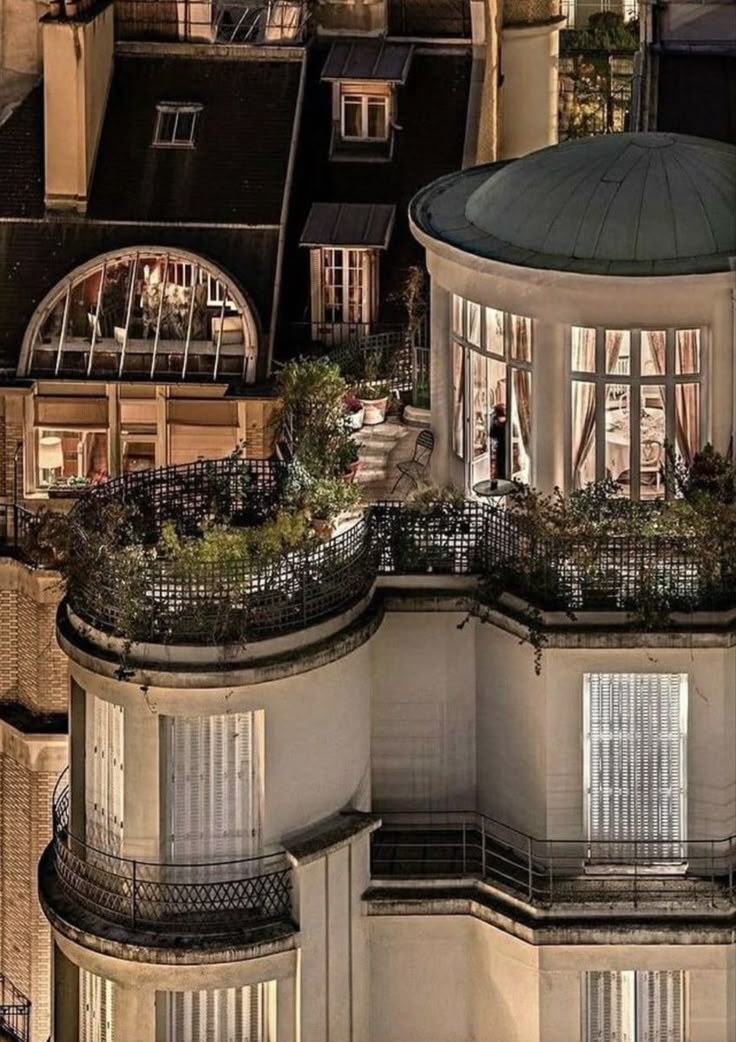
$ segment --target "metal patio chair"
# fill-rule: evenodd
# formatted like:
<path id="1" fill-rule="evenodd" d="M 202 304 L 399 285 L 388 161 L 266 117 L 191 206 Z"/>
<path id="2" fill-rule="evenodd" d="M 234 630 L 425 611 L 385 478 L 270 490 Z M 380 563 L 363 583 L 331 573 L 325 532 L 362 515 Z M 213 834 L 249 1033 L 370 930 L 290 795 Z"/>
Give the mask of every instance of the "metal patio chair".
<path id="1" fill-rule="evenodd" d="M 426 475 L 434 446 L 434 435 L 431 430 L 424 429 L 417 435 L 412 459 L 397 463 L 399 474 L 391 490 L 392 496 L 400 483 L 407 478 L 415 488 Z"/>

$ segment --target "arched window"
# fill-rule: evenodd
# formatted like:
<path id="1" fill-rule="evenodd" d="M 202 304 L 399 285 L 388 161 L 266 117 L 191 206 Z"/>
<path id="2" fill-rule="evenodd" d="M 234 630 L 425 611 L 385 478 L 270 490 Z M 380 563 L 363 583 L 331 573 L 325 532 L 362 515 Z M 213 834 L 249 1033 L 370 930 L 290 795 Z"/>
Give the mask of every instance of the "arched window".
<path id="1" fill-rule="evenodd" d="M 570 343 L 571 385 L 571 437 L 568 484 L 575 489 L 608 476 L 620 484 L 624 493 L 636 499 L 658 498 L 666 494 L 662 477 L 667 446 L 688 463 L 703 441 L 702 381 L 704 364 L 702 338 L 700 329 L 620 330 L 572 327 Z"/>
<path id="2" fill-rule="evenodd" d="M 234 280 L 220 269 L 192 253 L 152 247 L 108 253 L 74 270 L 43 299 L 28 327 L 19 364 L 19 376 L 104 377 L 146 379 L 209 379 L 255 381 L 259 331 L 253 310 Z"/>

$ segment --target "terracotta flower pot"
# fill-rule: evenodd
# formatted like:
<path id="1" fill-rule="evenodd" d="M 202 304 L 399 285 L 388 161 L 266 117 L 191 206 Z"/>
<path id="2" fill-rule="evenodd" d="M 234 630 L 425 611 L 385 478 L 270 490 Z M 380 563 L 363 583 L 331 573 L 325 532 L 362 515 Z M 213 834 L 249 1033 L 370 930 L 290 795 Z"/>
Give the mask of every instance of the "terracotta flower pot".
<path id="1" fill-rule="evenodd" d="M 358 471 L 360 467 L 360 460 L 356 460 L 348 466 L 348 467 L 342 475 L 343 480 L 354 482 Z"/>
<path id="2" fill-rule="evenodd" d="M 376 425 L 385 421 L 388 400 L 388 396 L 378 399 L 359 399 L 364 409 L 364 421 L 365 425 Z"/>
<path id="3" fill-rule="evenodd" d="M 364 423 L 365 409 L 363 406 L 360 410 L 346 414 L 348 423 L 348 427 L 352 430 L 360 430 Z"/>
<path id="4" fill-rule="evenodd" d="M 313 529 L 319 538 L 326 540 L 330 538 L 334 529 L 334 525 L 332 521 L 326 519 L 316 518 L 312 518 L 311 523 Z"/>

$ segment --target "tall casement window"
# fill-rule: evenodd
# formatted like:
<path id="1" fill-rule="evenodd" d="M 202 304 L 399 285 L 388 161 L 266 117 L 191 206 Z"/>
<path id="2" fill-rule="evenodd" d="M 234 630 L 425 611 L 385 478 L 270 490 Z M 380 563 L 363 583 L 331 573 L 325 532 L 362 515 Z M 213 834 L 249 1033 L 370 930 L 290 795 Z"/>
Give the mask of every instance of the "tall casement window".
<path id="1" fill-rule="evenodd" d="M 531 479 L 533 328 L 532 319 L 486 307 L 454 295 L 452 307 L 453 431 L 453 451 L 466 461 L 467 482 L 469 487 L 490 477 L 505 478 L 528 483 Z"/>
<path id="2" fill-rule="evenodd" d="M 312 313 L 314 322 L 317 326 L 318 339 L 323 339 L 319 326 L 324 325 L 338 343 L 354 330 L 367 331 L 375 316 L 378 291 L 378 260 L 375 250 L 331 247 L 312 250 Z"/>
<path id="3" fill-rule="evenodd" d="M 678 456 L 688 463 L 703 441 L 704 423 L 702 392 L 704 365 L 702 337 L 699 329 L 619 330 L 572 327 L 570 346 L 571 384 L 571 436 L 568 470 L 568 487 L 579 488 L 592 481 L 609 477 L 621 484 L 622 493 L 635 499 L 649 499 L 665 496 L 662 474 L 666 445 L 670 445 Z"/>
<path id="4" fill-rule="evenodd" d="M 583 1037 L 586 1042 L 685 1042 L 685 998 L 686 980 L 684 971 L 591 971 L 583 974 Z"/>
<path id="5" fill-rule="evenodd" d="M 169 855 L 180 864 L 244 858 L 257 854 L 259 848 L 262 793 L 259 741 L 262 713 L 242 713 L 203 717 L 170 717 L 164 722 L 167 728 Z"/>
<path id="6" fill-rule="evenodd" d="M 206 991 L 160 993 L 157 997 L 157 1015 L 160 1028 L 157 1034 L 160 1042 L 249 1042 L 276 1042 L 276 1007 L 277 981 L 266 981 L 247 987 L 218 989 Z"/>
<path id="7" fill-rule="evenodd" d="M 584 677 L 584 701 L 586 820 L 590 862 L 599 864 L 662 863 L 682 862 L 685 858 L 686 820 L 686 751 L 688 679 L 686 674 L 592 673 Z"/>
<path id="8" fill-rule="evenodd" d="M 362 88 L 358 85 L 344 84 L 341 89 L 340 97 L 341 111 L 341 136 L 344 141 L 367 142 L 378 142 L 387 140 L 390 124 L 390 95 L 388 87 L 374 86 Z"/>
<path id="9" fill-rule="evenodd" d="M 79 1014 L 80 1042 L 114 1042 L 113 1005 L 112 982 L 84 969 L 79 968 Z"/>
<path id="10" fill-rule="evenodd" d="M 118 856 L 122 854 L 123 835 L 124 781 L 124 708 L 90 694 L 87 694 L 86 713 L 86 770 L 85 803 L 86 840 L 88 845 L 102 852 Z"/>

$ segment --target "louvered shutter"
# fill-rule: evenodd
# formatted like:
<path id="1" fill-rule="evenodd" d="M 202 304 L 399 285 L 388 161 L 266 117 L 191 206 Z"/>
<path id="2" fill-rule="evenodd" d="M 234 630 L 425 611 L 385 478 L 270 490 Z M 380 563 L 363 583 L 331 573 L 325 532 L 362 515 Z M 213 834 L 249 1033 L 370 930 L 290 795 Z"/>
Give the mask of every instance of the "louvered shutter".
<path id="1" fill-rule="evenodd" d="M 584 991 L 586 1034 L 586 1042 L 637 1042 L 634 1030 L 634 973 L 629 971 L 616 972 L 612 971 L 592 971 L 584 974 Z"/>
<path id="2" fill-rule="evenodd" d="M 679 860 L 683 856 L 681 842 L 684 838 L 685 751 L 687 678 L 679 674 L 591 674 L 586 677 L 586 747 L 588 782 L 588 825 L 592 859 L 600 861 L 633 861 L 634 857 L 652 860 Z"/>
<path id="3" fill-rule="evenodd" d="M 80 1042 L 114 1042 L 112 982 L 80 968 L 79 974 L 80 1032 Z"/>
<path id="4" fill-rule="evenodd" d="M 91 695 L 89 706 L 87 745 L 87 783 L 85 787 L 87 840 L 90 845 L 110 854 L 117 855 L 122 854 L 124 801 L 124 708 Z"/>
<path id="5" fill-rule="evenodd" d="M 173 992 L 168 994 L 166 1042 L 276 1042 L 275 1008 L 276 1004 L 276 981 L 269 981 L 248 987 L 191 992 Z"/>
<path id="6" fill-rule="evenodd" d="M 684 1042 L 684 971 L 639 971 L 637 975 L 637 1042 Z"/>
<path id="7" fill-rule="evenodd" d="M 257 786 L 253 753 L 253 713 L 192 718 L 178 717 L 170 720 L 169 765 L 171 840 L 172 857 L 180 863 L 248 857 L 258 848 Z"/>

